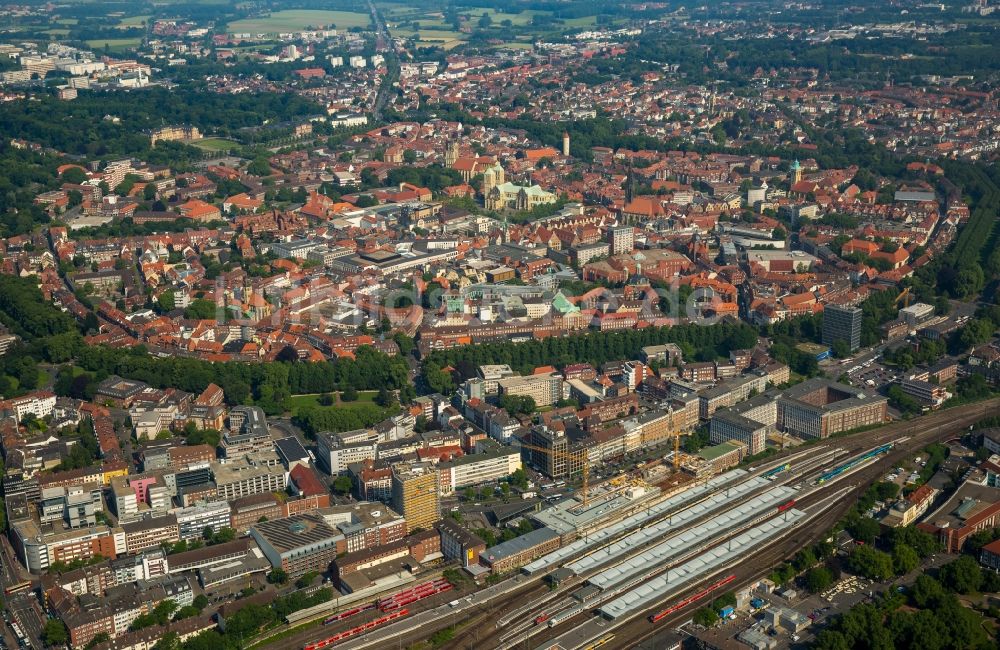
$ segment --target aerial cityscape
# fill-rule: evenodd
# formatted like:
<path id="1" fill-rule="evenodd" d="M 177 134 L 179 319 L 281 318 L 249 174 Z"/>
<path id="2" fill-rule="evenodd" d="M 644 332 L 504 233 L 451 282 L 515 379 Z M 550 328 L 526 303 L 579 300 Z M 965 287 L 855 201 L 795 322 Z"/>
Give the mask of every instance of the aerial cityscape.
<path id="1" fill-rule="evenodd" d="M 643 649 L 986 650 L 1000 648 L 1000 16 L 994 0 L 793 1 L 447 0 L 55 0 L 0 5 L 0 569 L 3 648 L 114 650 Z"/>

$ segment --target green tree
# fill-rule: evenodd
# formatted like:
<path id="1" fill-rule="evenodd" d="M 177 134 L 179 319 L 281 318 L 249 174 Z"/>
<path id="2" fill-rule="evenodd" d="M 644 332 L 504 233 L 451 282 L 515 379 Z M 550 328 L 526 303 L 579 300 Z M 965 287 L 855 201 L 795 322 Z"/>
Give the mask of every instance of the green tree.
<path id="1" fill-rule="evenodd" d="M 267 574 L 267 580 L 269 583 L 281 585 L 286 584 L 289 578 L 287 572 L 280 568 L 274 568 Z"/>
<path id="2" fill-rule="evenodd" d="M 892 551 L 893 566 L 897 575 L 904 575 L 917 568 L 920 564 L 920 558 L 914 549 L 905 544 L 896 544 Z"/>
<path id="3" fill-rule="evenodd" d="M 60 178 L 62 182 L 76 185 L 80 185 L 87 181 L 87 176 L 84 170 L 76 166 L 72 166 L 67 169 L 61 174 Z"/>
<path id="4" fill-rule="evenodd" d="M 217 308 L 215 303 L 206 299 L 200 298 L 193 300 L 186 309 L 184 314 L 185 318 L 197 320 L 215 320 Z"/>
<path id="5" fill-rule="evenodd" d="M 341 475 L 336 478 L 333 483 L 333 488 L 336 493 L 343 495 L 350 493 L 353 487 L 351 476 Z"/>
<path id="6" fill-rule="evenodd" d="M 42 631 L 42 639 L 45 644 L 50 647 L 62 646 L 67 644 L 69 640 L 69 636 L 67 628 L 61 619 L 48 619 L 45 624 Z"/>
<path id="7" fill-rule="evenodd" d="M 855 546 L 848 559 L 848 567 L 854 573 L 873 580 L 886 580 L 894 575 L 893 559 L 890 555 L 876 549 L 872 545 Z"/>
<path id="8" fill-rule="evenodd" d="M 935 608 L 944 600 L 946 593 L 941 583 L 928 575 L 924 574 L 917 577 L 913 585 L 909 591 L 910 600 L 919 608 Z"/>
<path id="9" fill-rule="evenodd" d="M 258 157 L 249 163 L 247 169 L 248 173 L 257 176 L 268 176 L 271 172 L 270 166 L 268 160 L 264 157 Z"/>
<path id="10" fill-rule="evenodd" d="M 807 589 L 814 593 L 818 593 L 823 591 L 830 587 L 833 583 L 833 574 L 825 567 L 821 566 L 810 569 L 805 576 L 805 582 Z"/>
<path id="11" fill-rule="evenodd" d="M 706 607 L 703 607 L 694 612 L 693 618 L 693 622 L 704 627 L 713 627 L 718 622 L 719 618 L 717 613 Z"/>
<path id="12" fill-rule="evenodd" d="M 848 526 L 848 530 L 854 538 L 867 544 L 873 544 L 881 529 L 879 523 L 875 520 L 869 517 L 861 517 Z"/>
<path id="13" fill-rule="evenodd" d="M 943 566 L 939 573 L 939 580 L 946 589 L 962 594 L 966 594 L 978 591 L 983 581 L 981 569 L 975 559 L 969 556 L 963 556 Z"/>
<path id="14" fill-rule="evenodd" d="M 320 574 L 316 571 L 309 571 L 304 574 L 297 579 L 295 585 L 299 589 L 304 589 L 310 586 L 312 583 Z"/>

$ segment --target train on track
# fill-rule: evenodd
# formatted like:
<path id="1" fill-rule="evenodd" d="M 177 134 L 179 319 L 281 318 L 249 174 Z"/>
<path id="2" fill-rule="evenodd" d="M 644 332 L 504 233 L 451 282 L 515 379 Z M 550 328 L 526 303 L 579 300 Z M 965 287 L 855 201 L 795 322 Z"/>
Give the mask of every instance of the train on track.
<path id="1" fill-rule="evenodd" d="M 818 485 L 822 484 L 866 462 L 886 453 L 894 446 L 890 443 L 875 448 L 850 460 L 819 476 L 816 481 Z"/>
<path id="2" fill-rule="evenodd" d="M 428 597 L 451 590 L 453 585 L 442 577 L 416 586 L 378 600 L 375 605 L 380 611 L 385 612 L 396 610 Z"/>
<path id="3" fill-rule="evenodd" d="M 370 603 L 350 609 L 331 616 L 324 620 L 323 624 L 328 625 L 351 617 L 361 613 L 375 608 L 375 603 Z"/>
<path id="4" fill-rule="evenodd" d="M 695 594 L 674 604 L 667 608 L 649 617 L 650 622 L 655 623 L 693 603 L 706 597 L 714 591 L 734 581 L 736 577 L 734 573 L 716 582 Z"/>
<path id="5" fill-rule="evenodd" d="M 377 619 L 312 643 L 307 644 L 303 646 L 303 650 L 318 650 L 332 646 L 340 642 L 355 636 L 366 633 L 393 621 L 403 618 L 409 614 L 409 610 L 404 608 L 390 613 Z"/>
<path id="6" fill-rule="evenodd" d="M 769 480 L 773 480 L 780 474 L 790 469 L 790 463 L 785 463 L 766 472 L 761 475 L 762 478 Z"/>

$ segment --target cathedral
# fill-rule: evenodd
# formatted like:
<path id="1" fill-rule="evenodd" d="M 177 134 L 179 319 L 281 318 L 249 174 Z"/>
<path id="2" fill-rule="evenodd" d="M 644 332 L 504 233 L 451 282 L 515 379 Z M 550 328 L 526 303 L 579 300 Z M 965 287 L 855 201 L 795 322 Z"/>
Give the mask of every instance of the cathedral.
<path id="1" fill-rule="evenodd" d="M 557 199 L 555 194 L 542 189 L 539 185 L 523 186 L 506 181 L 504 169 L 498 162 L 484 171 L 482 188 L 486 209 L 496 211 L 511 209 L 521 211 L 530 210 L 537 205 L 555 203 Z"/>

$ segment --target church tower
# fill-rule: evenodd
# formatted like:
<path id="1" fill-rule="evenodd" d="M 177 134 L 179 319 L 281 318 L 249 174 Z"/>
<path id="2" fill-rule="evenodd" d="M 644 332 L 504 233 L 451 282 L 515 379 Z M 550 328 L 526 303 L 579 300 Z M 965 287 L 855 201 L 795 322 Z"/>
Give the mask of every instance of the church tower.
<path id="1" fill-rule="evenodd" d="M 798 160 L 795 160 L 791 166 L 790 177 L 790 182 L 793 186 L 802 180 L 802 173 L 800 164 Z"/>
<path id="2" fill-rule="evenodd" d="M 458 142 L 452 139 L 448 144 L 445 154 L 445 166 L 448 168 L 453 168 L 459 157 L 459 149 Z"/>
<path id="3" fill-rule="evenodd" d="M 635 183 L 631 159 L 630 158 L 626 182 L 625 193 L 625 199 L 626 205 L 630 204 L 634 198 Z"/>
<path id="4" fill-rule="evenodd" d="M 562 138 L 562 154 L 565 158 L 570 156 L 570 137 L 568 131 L 564 131 Z"/>
<path id="5" fill-rule="evenodd" d="M 483 182 L 482 189 L 484 196 L 488 196 L 493 188 L 505 184 L 504 170 L 498 162 L 486 169 L 483 175 Z"/>

